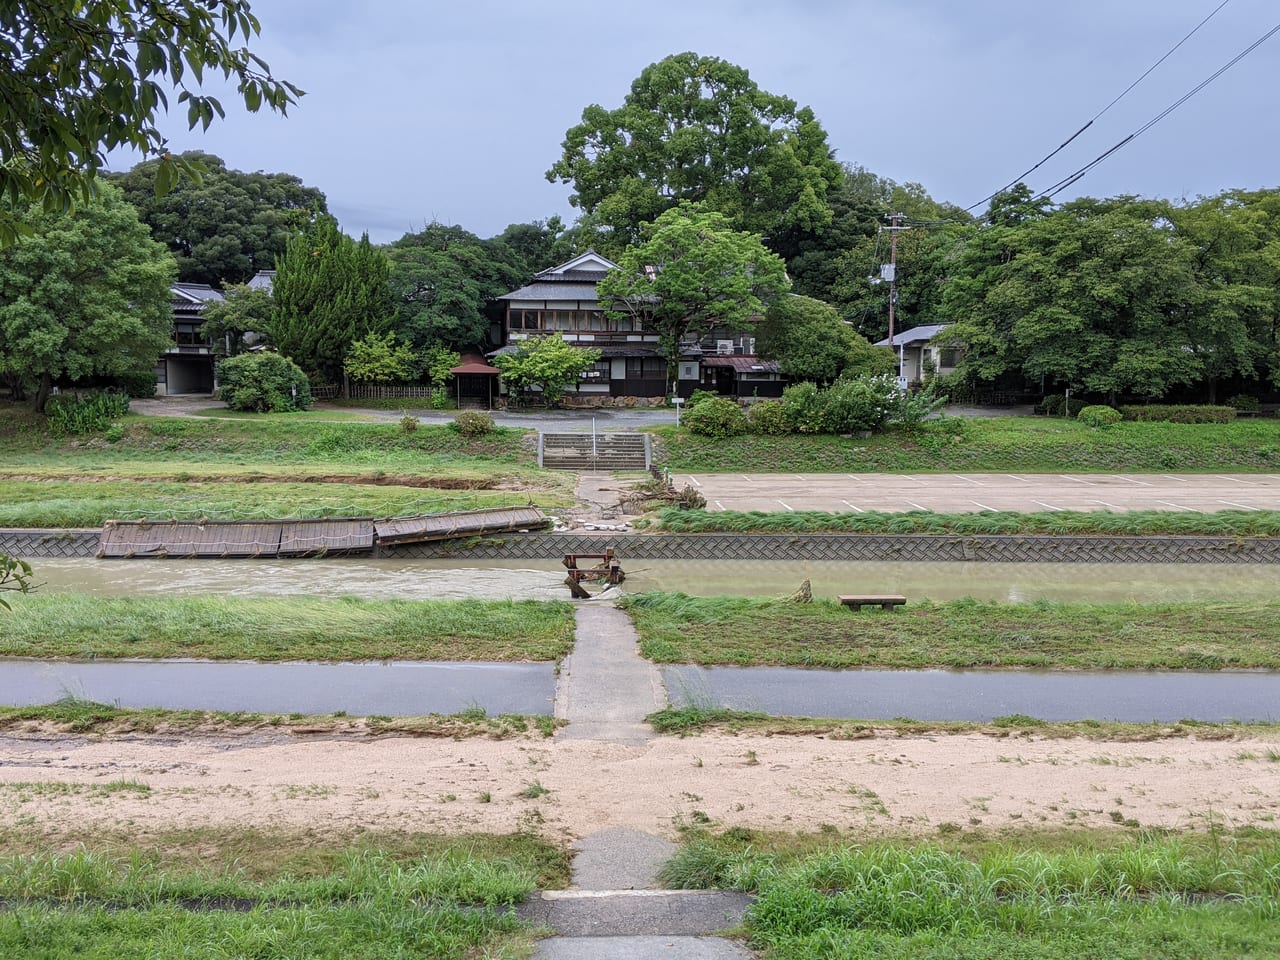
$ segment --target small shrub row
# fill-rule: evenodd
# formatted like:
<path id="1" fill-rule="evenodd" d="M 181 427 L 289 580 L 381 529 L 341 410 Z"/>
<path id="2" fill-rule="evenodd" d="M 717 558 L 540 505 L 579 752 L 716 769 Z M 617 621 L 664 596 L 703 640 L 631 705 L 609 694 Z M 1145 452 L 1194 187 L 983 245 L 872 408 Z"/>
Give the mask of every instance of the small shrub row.
<path id="1" fill-rule="evenodd" d="M 1163 422 L 1187 424 L 1230 423 L 1236 418 L 1236 408 L 1232 406 L 1186 405 L 1132 405 L 1121 407 L 1120 411 L 1124 420 L 1144 422 Z"/>
<path id="2" fill-rule="evenodd" d="M 1108 427 L 1120 422 L 1122 418 L 1121 413 L 1113 408 L 1103 405 L 1094 405 L 1083 408 L 1076 417 L 1084 425 L 1096 428 Z"/>
<path id="3" fill-rule="evenodd" d="M 129 395 L 113 391 L 94 391 L 84 394 L 69 394 L 50 397 L 46 403 L 45 410 L 50 430 L 54 435 L 103 433 L 110 429 L 113 423 L 129 412 Z"/>
<path id="4" fill-rule="evenodd" d="M 458 414 L 450 424 L 451 428 L 465 438 L 482 437 L 495 431 L 495 422 L 492 416 L 486 413 L 475 411 L 463 411 Z"/>

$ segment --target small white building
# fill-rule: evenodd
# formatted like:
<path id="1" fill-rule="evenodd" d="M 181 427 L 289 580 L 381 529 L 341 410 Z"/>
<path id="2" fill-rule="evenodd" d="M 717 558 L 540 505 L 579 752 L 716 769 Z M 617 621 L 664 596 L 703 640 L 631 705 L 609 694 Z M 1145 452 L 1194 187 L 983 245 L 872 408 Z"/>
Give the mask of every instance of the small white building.
<path id="1" fill-rule="evenodd" d="M 892 339 L 892 344 L 888 338 L 877 342 L 875 346 L 891 346 L 898 357 L 902 376 L 911 384 L 921 384 L 928 376 L 949 374 L 958 366 L 962 357 L 962 350 L 957 346 L 935 343 L 935 338 L 951 324 L 932 324 L 914 327 L 896 334 Z"/>

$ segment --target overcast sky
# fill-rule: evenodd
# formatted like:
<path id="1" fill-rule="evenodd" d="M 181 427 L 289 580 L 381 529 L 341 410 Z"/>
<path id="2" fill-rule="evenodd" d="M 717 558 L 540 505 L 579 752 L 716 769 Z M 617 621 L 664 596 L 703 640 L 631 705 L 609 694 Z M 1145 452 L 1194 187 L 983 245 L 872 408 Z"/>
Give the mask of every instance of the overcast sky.
<path id="1" fill-rule="evenodd" d="M 203 134 L 187 132 L 181 112 L 161 123 L 173 150 L 202 149 L 219 155 L 234 169 L 292 173 L 324 191 L 344 230 L 385 243 L 436 219 L 488 237 L 514 222 L 576 215 L 568 203 L 569 187 L 547 182 L 544 173 L 559 156 L 561 140 L 590 102 L 617 108 L 641 69 L 667 55 L 689 50 L 744 66 L 762 88 L 813 108 L 839 158 L 901 182 L 918 181 L 936 198 L 968 207 L 1028 168 L 1097 113 L 1216 7 L 1221 0 L 651 0 L 430 3 L 423 0 L 253 0 L 263 33 L 252 49 L 308 93 L 288 117 L 246 113 L 226 97 L 227 117 Z M 1170 116 L 1098 167 L 1068 195 L 1190 197 L 1230 188 L 1280 187 L 1280 38 L 1278 34 Z M 1096 157 L 1164 109 L 1280 21 L 1276 0 L 1232 0 L 1198 33 L 1064 152 L 1027 179 L 1035 189 L 1047 186 Z M 126 169 L 136 158 L 114 157 L 113 166 Z"/>

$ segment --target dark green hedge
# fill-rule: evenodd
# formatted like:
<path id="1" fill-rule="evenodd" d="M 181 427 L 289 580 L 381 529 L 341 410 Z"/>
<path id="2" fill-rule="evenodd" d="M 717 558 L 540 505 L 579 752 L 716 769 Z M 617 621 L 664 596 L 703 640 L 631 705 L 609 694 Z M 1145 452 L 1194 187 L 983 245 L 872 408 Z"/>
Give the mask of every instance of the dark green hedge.
<path id="1" fill-rule="evenodd" d="M 1125 420 L 1134 421 L 1180 423 L 1187 424 L 1226 423 L 1234 421 L 1237 413 L 1236 409 L 1230 406 L 1188 405 L 1145 405 L 1143 406 L 1122 406 L 1121 412 Z"/>

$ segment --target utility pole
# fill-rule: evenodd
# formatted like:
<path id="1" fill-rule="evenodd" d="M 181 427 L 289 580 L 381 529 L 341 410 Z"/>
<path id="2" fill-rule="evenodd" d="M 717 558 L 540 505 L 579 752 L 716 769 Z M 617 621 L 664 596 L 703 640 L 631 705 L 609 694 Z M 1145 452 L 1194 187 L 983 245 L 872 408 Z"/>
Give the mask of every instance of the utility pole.
<path id="1" fill-rule="evenodd" d="M 894 350 L 894 344 L 897 295 L 896 269 L 898 234 L 902 229 L 908 229 L 900 223 L 906 217 L 901 213 L 896 212 L 889 215 L 891 225 L 887 228 L 890 233 L 890 263 L 881 267 L 881 279 L 887 279 L 890 285 L 889 308 L 889 322 L 888 335 L 890 348 Z M 898 345 L 898 381 L 901 386 L 903 378 L 904 358 L 904 347 Z"/>

